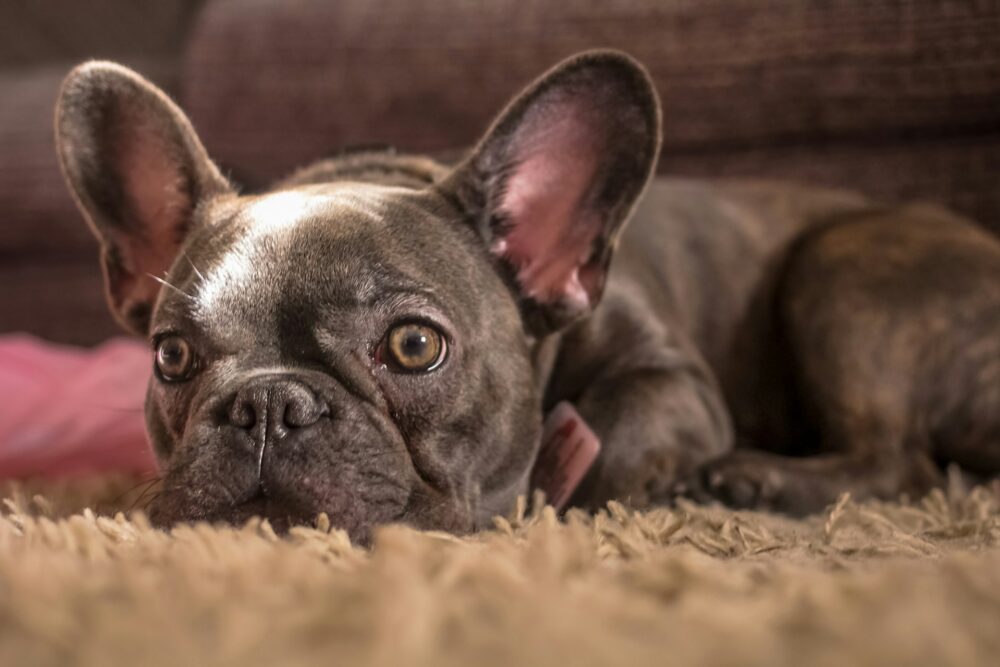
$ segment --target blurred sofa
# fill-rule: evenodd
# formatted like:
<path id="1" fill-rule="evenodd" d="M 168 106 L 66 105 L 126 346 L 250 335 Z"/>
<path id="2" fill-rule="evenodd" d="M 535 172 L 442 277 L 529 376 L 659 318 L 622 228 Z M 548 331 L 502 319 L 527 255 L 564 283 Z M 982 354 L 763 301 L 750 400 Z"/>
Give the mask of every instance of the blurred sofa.
<path id="1" fill-rule="evenodd" d="M 162 3 L 132 3 L 121 0 L 93 3 L 105 12 L 100 20 L 45 11 L 44 21 L 27 9 L 0 8 L 0 35 L 17 32 L 22 49 L 0 51 L 0 331 L 27 330 L 57 341 L 93 343 L 114 332 L 102 299 L 94 245 L 64 189 L 54 157 L 50 121 L 58 81 L 75 59 L 112 56 L 142 70 L 180 99 L 213 156 L 234 179 L 251 191 L 305 162 L 354 144 L 389 143 L 402 150 L 437 151 L 469 145 L 510 94 L 557 60 L 586 47 L 615 47 L 632 53 L 649 67 L 665 104 L 665 140 L 660 172 L 693 176 L 785 178 L 855 188 L 885 200 L 920 199 L 944 203 L 1000 231 L 1000 14 L 992 4 L 949 0 L 494 0 L 487 2 L 452 0 L 168 0 Z M 17 21 L 48 27 L 33 33 L 18 28 Z"/>

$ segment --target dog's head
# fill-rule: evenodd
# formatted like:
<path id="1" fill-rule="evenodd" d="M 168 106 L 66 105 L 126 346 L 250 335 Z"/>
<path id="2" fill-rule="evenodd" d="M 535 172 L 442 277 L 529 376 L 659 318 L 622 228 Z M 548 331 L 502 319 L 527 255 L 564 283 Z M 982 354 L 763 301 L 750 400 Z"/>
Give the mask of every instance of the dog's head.
<path id="1" fill-rule="evenodd" d="M 146 399 L 148 431 L 164 472 L 164 487 L 151 512 L 160 524 L 181 520 L 238 521 L 258 513 L 280 525 L 310 521 L 321 512 L 362 541 L 374 525 L 391 521 L 456 531 L 470 530 L 524 494 L 540 436 L 541 398 L 531 360 L 532 342 L 587 314 L 600 299 L 617 235 L 651 173 L 659 146 L 659 108 L 643 68 L 619 53 L 593 52 L 565 61 L 529 87 L 506 108 L 467 159 L 422 188 L 349 180 L 287 187 L 256 196 L 241 196 L 211 162 L 186 117 L 164 94 L 138 75 L 112 63 L 87 63 L 74 70 L 64 83 L 57 111 L 57 132 L 62 168 L 81 209 L 100 240 L 109 304 L 127 330 L 150 337 L 155 372 Z"/>

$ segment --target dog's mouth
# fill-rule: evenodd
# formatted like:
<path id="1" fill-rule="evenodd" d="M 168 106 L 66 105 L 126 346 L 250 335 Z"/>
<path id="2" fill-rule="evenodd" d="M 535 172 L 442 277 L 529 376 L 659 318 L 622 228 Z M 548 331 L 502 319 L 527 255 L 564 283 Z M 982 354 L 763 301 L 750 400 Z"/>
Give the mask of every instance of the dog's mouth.
<path id="1" fill-rule="evenodd" d="M 226 521 L 235 525 L 243 524 L 252 517 L 258 517 L 266 519 L 275 532 L 281 535 L 287 534 L 292 527 L 300 525 L 309 526 L 315 526 L 317 517 L 307 518 L 287 505 L 268 496 L 260 489 L 250 498 L 232 508 L 232 518 Z"/>
<path id="2" fill-rule="evenodd" d="M 154 503 L 149 510 L 152 522 L 159 527 L 169 530 L 176 522 L 195 521 L 205 521 L 211 523 L 223 523 L 239 527 L 255 517 L 266 519 L 276 533 L 284 536 L 293 526 L 305 526 L 312 527 L 316 525 L 319 512 L 311 516 L 258 490 L 246 499 L 225 507 L 219 507 L 209 512 L 203 512 L 191 507 L 186 509 Z"/>

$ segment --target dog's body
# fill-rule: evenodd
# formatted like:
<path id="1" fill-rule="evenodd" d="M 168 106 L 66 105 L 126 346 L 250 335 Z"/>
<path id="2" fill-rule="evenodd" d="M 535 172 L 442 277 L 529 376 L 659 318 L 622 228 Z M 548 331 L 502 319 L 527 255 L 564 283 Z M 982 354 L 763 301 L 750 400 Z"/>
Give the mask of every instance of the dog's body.
<path id="1" fill-rule="evenodd" d="M 159 369 L 146 401 L 150 434 L 167 473 L 154 518 L 231 520 L 262 512 L 276 521 L 306 521 L 323 510 L 360 540 L 378 523 L 395 520 L 458 531 L 474 529 L 526 492 L 545 410 L 570 400 L 604 443 L 602 453 L 573 499 L 588 508 L 616 498 L 637 506 L 668 501 L 682 488 L 737 504 L 803 512 L 820 508 L 846 489 L 865 497 L 924 491 L 938 479 L 937 463 L 953 461 L 988 475 L 1000 469 L 1000 242 L 967 222 L 932 208 L 885 209 L 854 195 L 785 185 L 654 181 L 639 201 L 656 161 L 660 111 L 642 68 L 619 54 L 593 53 L 570 60 L 538 81 L 508 107 L 470 157 L 455 168 L 421 157 L 363 154 L 318 163 L 255 197 L 238 196 L 214 168 L 181 112 L 145 81 L 115 65 L 86 65 L 67 79 L 57 120 L 64 171 L 101 241 L 112 307 L 126 327 L 152 337 Z"/>
<path id="2" fill-rule="evenodd" d="M 852 194 L 783 184 L 679 182 L 665 179 L 653 182 L 625 232 L 603 303 L 590 319 L 565 335 L 561 354 L 568 377 L 554 377 L 549 396 L 579 401 L 581 410 L 611 445 L 629 443 L 619 451 L 607 451 L 593 491 L 598 504 L 616 496 L 654 503 L 662 497 L 662 480 L 677 476 L 697 497 L 715 497 L 733 505 L 802 513 L 820 510 L 846 490 L 861 498 L 923 494 L 939 481 L 939 463 L 955 462 L 980 475 L 1000 471 L 1000 241 L 969 222 L 933 206 L 882 207 Z M 593 350 L 616 347 L 607 362 L 617 373 L 637 359 L 637 377 L 597 391 L 591 405 L 587 394 L 607 379 L 579 373 L 579 361 L 601 359 Z M 687 387 L 676 390 L 678 372 L 669 370 L 653 381 L 647 364 L 658 355 L 666 367 L 691 368 Z M 636 415 L 613 426 L 606 421 L 608 404 L 619 404 L 617 413 Z M 730 415 L 737 451 L 721 456 L 731 441 L 726 415 Z"/>

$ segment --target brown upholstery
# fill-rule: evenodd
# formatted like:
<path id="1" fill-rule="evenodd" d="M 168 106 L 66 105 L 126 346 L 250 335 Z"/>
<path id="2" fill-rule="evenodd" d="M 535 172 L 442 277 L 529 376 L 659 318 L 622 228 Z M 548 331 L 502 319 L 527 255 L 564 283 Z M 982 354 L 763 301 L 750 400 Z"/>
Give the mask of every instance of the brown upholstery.
<path id="1" fill-rule="evenodd" d="M 664 100 L 666 140 L 660 171 L 693 176 L 777 177 L 852 187 L 886 199 L 922 199 L 942 202 L 1000 229 L 1000 12 L 990 4 L 948 0 L 769 0 L 404 0 L 214 0 L 195 17 L 200 0 L 171 0 L 162 8 L 115 0 L 80 5 L 60 0 L 32 11 L 14 2 L 0 6 L 0 277 L 0 331 L 28 329 L 58 340 L 93 343 L 114 330 L 101 298 L 94 246 L 66 194 L 54 158 L 50 124 L 57 83 L 73 61 L 95 54 L 127 60 L 177 91 L 211 152 L 235 178 L 254 187 L 347 144 L 390 143 L 411 151 L 450 149 L 470 144 L 511 94 L 555 61 L 583 48 L 616 47 L 631 53 L 648 65 Z"/>
<path id="2" fill-rule="evenodd" d="M 213 3 L 204 14 L 190 44 L 183 83 L 186 101 L 213 154 L 255 183 L 265 181 L 342 144 L 384 142 L 419 151 L 461 146 L 473 141 L 506 98 L 550 64 L 581 49 L 604 45 L 626 50 L 648 65 L 664 100 L 666 132 L 662 170 L 680 174 L 794 177 L 859 188 L 888 199 L 917 197 L 947 202 L 1000 228 L 1000 193 L 992 185 L 1000 155 L 1000 16 L 981 3 L 905 0 L 889 3 L 828 0 L 503 0 L 480 3 L 457 0 L 344 0 L 333 3 L 320 0 L 229 0 Z"/>

